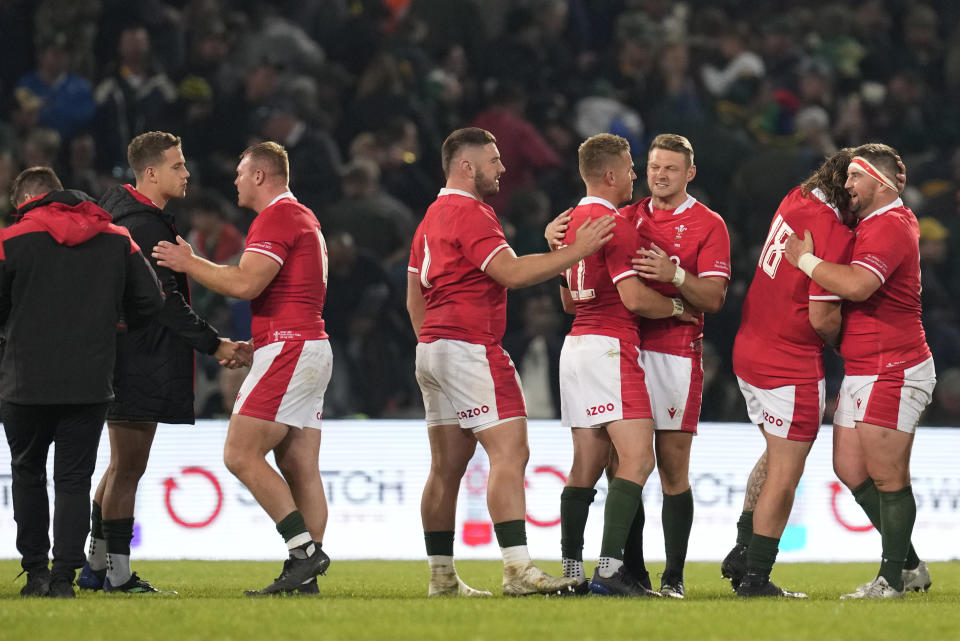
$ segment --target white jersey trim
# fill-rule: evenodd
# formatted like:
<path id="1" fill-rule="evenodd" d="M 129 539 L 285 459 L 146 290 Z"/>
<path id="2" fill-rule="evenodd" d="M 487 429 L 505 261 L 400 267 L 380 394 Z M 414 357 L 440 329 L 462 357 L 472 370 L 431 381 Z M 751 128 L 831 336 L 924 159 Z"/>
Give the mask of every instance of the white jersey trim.
<path id="1" fill-rule="evenodd" d="M 809 300 L 814 301 L 839 301 L 843 300 L 841 297 L 833 295 L 813 295 L 809 296 Z"/>
<path id="2" fill-rule="evenodd" d="M 894 208 L 901 207 L 903 206 L 903 202 L 901 198 L 897 198 L 896 200 L 889 204 L 876 210 L 860 220 L 860 224 L 861 223 L 872 217 L 881 215 Z"/>
<path id="3" fill-rule="evenodd" d="M 415 267 L 412 266 L 408 266 L 408 272 L 413 273 L 419 273 L 419 269 Z"/>
<path id="4" fill-rule="evenodd" d="M 622 280 L 623 280 L 631 276 L 639 276 L 639 272 L 632 269 L 618 274 L 612 278 L 612 282 L 615 284 Z"/>
<path id="5" fill-rule="evenodd" d="M 276 203 L 280 200 L 287 198 L 297 201 L 297 200 L 291 191 L 287 190 L 274 198 L 266 207 L 269 207 Z"/>
<path id="6" fill-rule="evenodd" d="M 614 212 L 618 212 L 618 209 L 611 203 L 607 200 L 599 197 L 587 196 L 582 198 L 579 202 L 577 206 L 581 206 L 593 204 L 598 204 L 606 207 L 610 209 Z"/>
<path id="7" fill-rule="evenodd" d="M 809 193 L 818 199 L 824 204 L 828 206 L 835 214 L 840 222 L 842 222 L 842 218 L 840 214 L 839 209 L 832 203 L 828 201 L 825 193 L 819 188 L 815 188 Z"/>
<path id="8" fill-rule="evenodd" d="M 855 264 L 863 267 L 867 269 L 877 275 L 881 282 L 881 284 L 885 284 L 885 279 L 882 273 L 880 273 L 877 269 L 870 265 L 861 261 L 851 261 L 851 265 Z"/>
<path id="9" fill-rule="evenodd" d="M 687 199 L 683 203 L 673 210 L 672 216 L 676 216 L 693 207 L 698 202 L 697 199 L 692 196 L 688 195 Z M 648 209 L 649 213 L 653 213 L 653 198 L 648 203 Z"/>
<path id="10" fill-rule="evenodd" d="M 495 248 L 487 257 L 483 262 L 480 267 L 481 271 L 485 271 L 487 266 L 497 253 L 505 249 L 510 251 L 511 255 L 516 256 L 516 255 L 512 248 L 507 243 L 503 243 Z"/>
<path id="11" fill-rule="evenodd" d="M 259 253 L 267 256 L 275 260 L 282 266 L 284 265 L 284 261 L 277 255 L 269 251 L 258 248 L 252 247 L 247 247 L 244 251 Z"/>
<path id="12" fill-rule="evenodd" d="M 729 280 L 730 278 L 730 274 L 725 272 L 715 271 L 708 271 L 704 272 L 697 273 L 699 278 L 706 277 L 713 277 L 717 276 L 725 278 Z"/>
<path id="13" fill-rule="evenodd" d="M 441 188 L 438 194 L 438 198 L 443 196 L 450 195 L 458 195 L 470 198 L 479 201 L 477 197 L 471 193 L 463 190 L 450 188 Z"/>

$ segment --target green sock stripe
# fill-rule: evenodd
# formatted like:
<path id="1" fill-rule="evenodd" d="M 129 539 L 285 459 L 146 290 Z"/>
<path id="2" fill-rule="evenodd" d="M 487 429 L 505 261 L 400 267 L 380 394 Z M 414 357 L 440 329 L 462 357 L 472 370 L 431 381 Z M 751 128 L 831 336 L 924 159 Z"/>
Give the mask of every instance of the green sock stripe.
<path id="1" fill-rule="evenodd" d="M 564 487 L 561 493 L 560 507 L 561 523 L 561 552 L 563 558 L 582 561 L 582 553 L 584 542 L 584 532 L 588 518 L 590 505 L 593 501 L 597 490 L 592 488 L 574 487 Z"/>
<path id="2" fill-rule="evenodd" d="M 604 528 L 600 556 L 613 558 L 622 560 L 625 555 L 626 544 L 635 515 L 642 500 L 642 486 L 621 478 L 614 478 L 610 483 L 605 505 L 604 520 Z"/>
<path id="3" fill-rule="evenodd" d="M 771 571 L 779 551 L 779 538 L 773 538 L 753 533 L 747 552 L 747 569 L 749 573 L 754 573 L 769 577 Z"/>
<path id="4" fill-rule="evenodd" d="M 738 532 L 736 541 L 737 545 L 746 546 L 750 544 L 753 533 L 753 511 L 743 511 L 737 523 L 737 528 Z"/>
<path id="5" fill-rule="evenodd" d="M 106 549 L 108 553 L 117 554 L 130 555 L 130 543 L 133 537 L 134 518 L 127 518 L 125 519 L 111 519 L 102 521 L 102 525 L 103 537 L 106 542 Z"/>
<path id="6" fill-rule="evenodd" d="M 694 503 L 691 488 L 686 491 L 675 495 L 663 494 L 662 520 L 666 561 L 664 572 L 679 573 L 683 572 L 694 515 Z"/>
<path id="7" fill-rule="evenodd" d="M 525 522 L 524 520 L 513 520 L 494 524 L 494 530 L 499 546 L 503 548 L 527 545 Z"/>
<path id="8" fill-rule="evenodd" d="M 308 532 L 302 515 L 297 509 L 289 514 L 276 524 L 276 528 L 278 532 L 283 538 L 285 542 L 299 535 Z"/>
<path id="9" fill-rule="evenodd" d="M 92 501 L 91 510 L 91 538 L 103 539 L 104 537 L 102 525 L 102 510 L 100 505 L 96 501 Z"/>
<path id="10" fill-rule="evenodd" d="M 454 540 L 456 534 L 452 531 L 425 531 L 424 536 L 427 556 L 433 556 L 439 555 L 448 556 L 453 556 Z"/>

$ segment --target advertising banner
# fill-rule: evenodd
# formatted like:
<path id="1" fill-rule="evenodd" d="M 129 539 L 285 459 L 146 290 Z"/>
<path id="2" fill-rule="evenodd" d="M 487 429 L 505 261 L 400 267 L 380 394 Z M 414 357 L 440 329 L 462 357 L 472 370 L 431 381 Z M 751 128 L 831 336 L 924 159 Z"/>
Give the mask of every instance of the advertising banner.
<path id="1" fill-rule="evenodd" d="M 223 465 L 222 454 L 227 422 L 203 420 L 193 427 L 160 425 L 137 499 L 133 557 L 143 559 L 276 559 L 284 554 L 284 546 L 272 523 L 247 490 Z M 325 421 L 320 461 L 330 513 L 323 547 L 335 559 L 422 559 L 425 553 L 418 506 L 431 459 L 423 421 L 382 420 L 378 421 Z M 781 542 L 780 561 L 876 561 L 880 555 L 880 540 L 848 490 L 837 481 L 831 468 L 831 428 L 824 427 L 810 454 L 791 517 Z M 689 559 L 719 561 L 733 544 L 748 475 L 763 449 L 763 439 L 755 425 L 703 423 L 693 445 L 690 476 L 695 502 L 695 516 L 689 548 Z M 922 559 L 944 560 L 956 557 L 956 541 L 960 539 L 960 474 L 954 460 L 960 448 L 960 429 L 919 428 L 911 466 L 918 509 L 913 541 Z M 527 528 L 530 553 L 537 559 L 558 559 L 560 554 L 559 499 L 572 458 L 571 435 L 555 421 L 529 422 L 530 460 L 526 472 Z M 461 558 L 496 559 L 500 556 L 486 507 L 487 460 L 479 446 L 460 488 L 455 554 Z M 0 558 L 17 558 L 11 493 L 9 450 L 0 446 Z M 663 560 L 660 484 L 655 470 L 644 489 L 646 558 Z M 601 478 L 586 530 L 584 559 L 596 558 L 600 547 L 606 481 Z M 94 485 L 109 462 L 109 444 L 103 433 Z M 52 509 L 54 489 L 51 452 L 47 483 Z"/>

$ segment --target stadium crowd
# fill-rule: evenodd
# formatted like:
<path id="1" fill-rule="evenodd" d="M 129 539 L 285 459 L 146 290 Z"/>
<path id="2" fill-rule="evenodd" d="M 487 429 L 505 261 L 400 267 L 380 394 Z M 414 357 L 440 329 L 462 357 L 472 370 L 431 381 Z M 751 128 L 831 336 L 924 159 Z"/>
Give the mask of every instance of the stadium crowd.
<path id="1" fill-rule="evenodd" d="M 336 365 L 324 408 L 325 416 L 423 416 L 422 400 L 413 375 L 415 342 L 403 307 L 412 232 L 441 187 L 440 142 L 454 128 L 473 124 L 495 133 L 506 169 L 499 193 L 490 198 L 517 253 L 544 252 L 543 226 L 583 195 L 575 148 L 585 137 L 608 130 L 629 140 L 639 160 L 656 134 L 681 133 L 695 145 L 698 171 L 689 192 L 723 216 L 731 236 L 732 276 L 725 305 L 705 326 L 703 420 L 748 420 L 731 366 L 733 337 L 771 215 L 785 194 L 839 148 L 878 139 L 899 150 L 909 171 L 904 201 L 920 219 L 924 328 L 941 376 L 924 424 L 960 425 L 960 117 L 960 6 L 950 0 L 791 1 L 758 6 L 726 1 L 600 0 L 306 0 L 275 2 L 248 0 L 37 0 L 0 2 L 0 192 L 24 167 L 53 166 L 67 189 L 82 189 L 98 199 L 110 186 L 134 181 L 126 162 L 127 143 L 143 131 L 162 130 L 181 136 L 190 174 L 187 199 L 168 205 L 198 253 L 217 263 L 237 262 L 253 213 L 233 206 L 236 158 L 251 142 L 280 141 L 290 154 L 290 188 L 317 216 L 327 238 L 330 271 L 325 316 Z M 559 416 L 558 358 L 570 320 L 561 309 L 554 283 L 510 293 L 505 346 L 518 366 L 532 419 Z M 249 305 L 196 287 L 192 306 L 225 336 L 249 337 Z M 197 389 L 197 416 L 227 415 L 239 381 L 204 355 Z M 840 359 L 828 353 L 828 399 L 835 398 L 842 374 Z M 12 205 L 3 198 L 0 213 L 8 224 Z M 634 197 L 646 195 L 641 179 Z"/>

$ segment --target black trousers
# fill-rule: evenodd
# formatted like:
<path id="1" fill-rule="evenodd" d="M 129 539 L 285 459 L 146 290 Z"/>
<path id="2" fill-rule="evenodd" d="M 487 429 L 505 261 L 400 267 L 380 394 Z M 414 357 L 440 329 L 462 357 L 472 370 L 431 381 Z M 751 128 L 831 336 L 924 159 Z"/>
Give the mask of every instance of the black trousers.
<path id="1" fill-rule="evenodd" d="M 76 405 L 24 405 L 2 402 L 0 412 L 11 454 L 13 507 L 17 530 L 16 546 L 22 557 L 22 568 L 29 570 L 47 566 L 50 547 L 49 534 L 50 521 L 46 463 L 50 444 L 55 442 L 54 471 L 53 573 L 72 574 L 85 562 L 84 545 L 90 526 L 90 488 L 107 407 L 106 403 Z"/>

